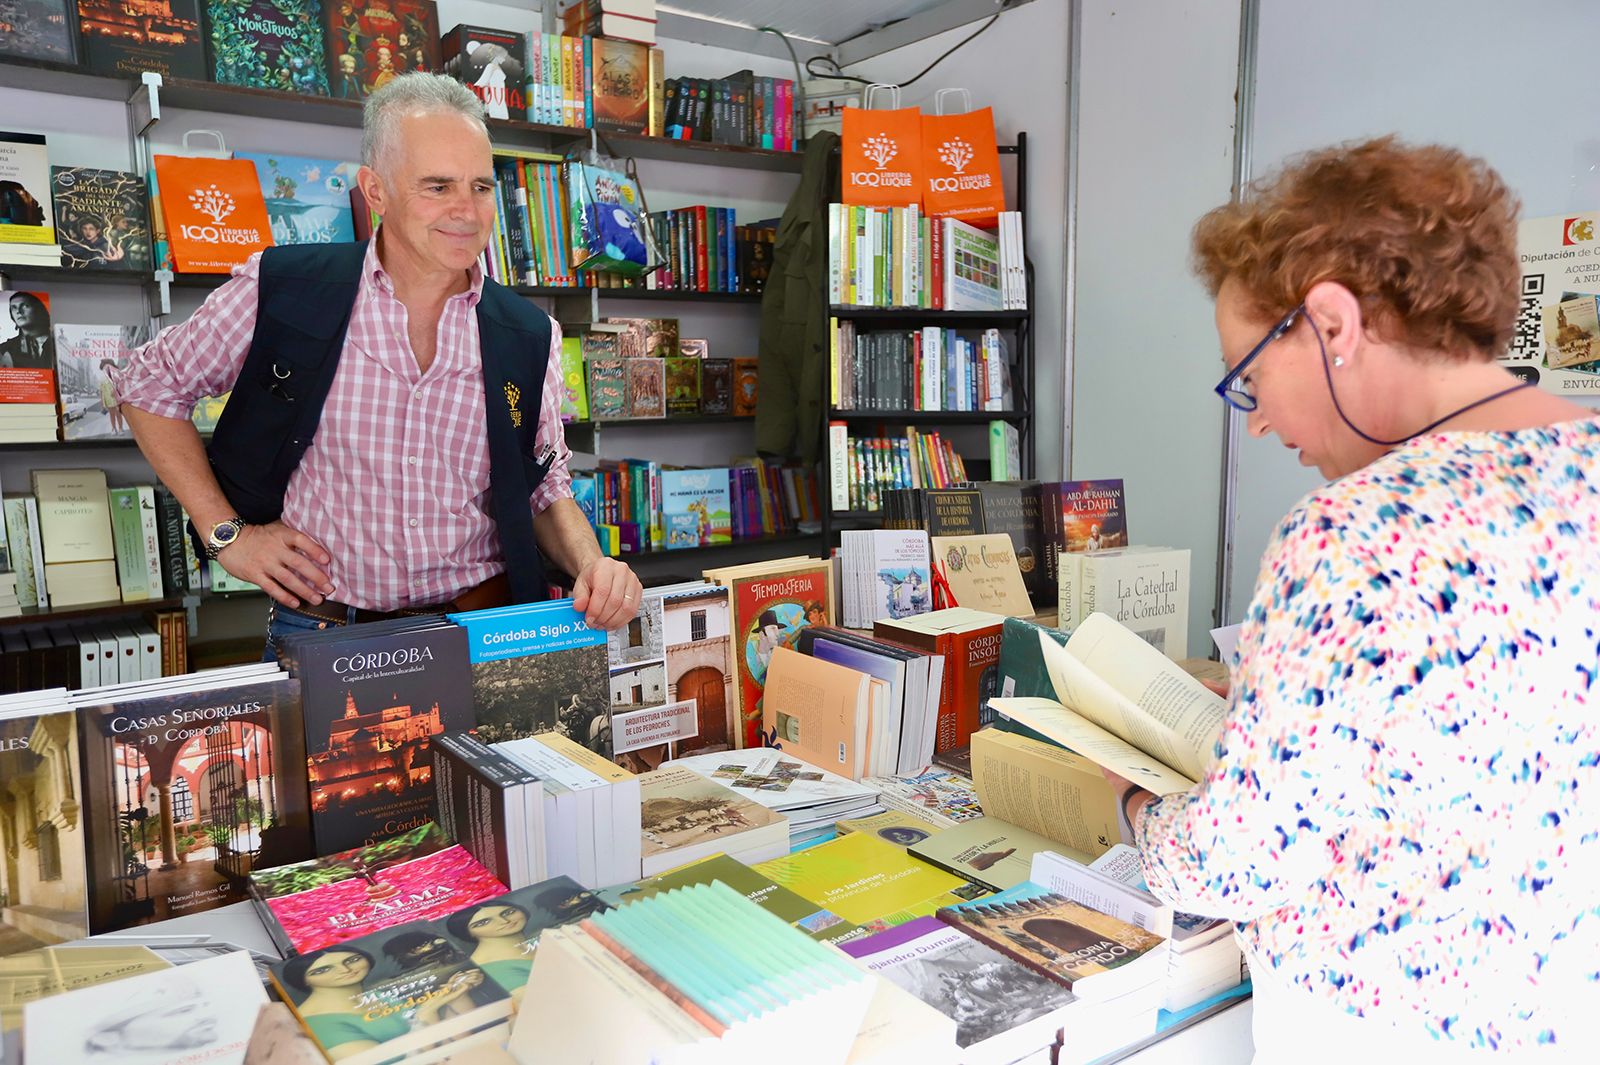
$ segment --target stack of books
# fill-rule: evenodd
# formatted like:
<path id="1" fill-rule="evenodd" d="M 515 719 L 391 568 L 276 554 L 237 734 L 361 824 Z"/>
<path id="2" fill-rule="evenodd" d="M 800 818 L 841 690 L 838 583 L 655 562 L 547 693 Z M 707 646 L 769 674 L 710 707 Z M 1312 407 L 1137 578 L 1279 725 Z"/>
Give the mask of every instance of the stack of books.
<path id="1" fill-rule="evenodd" d="M 569 33 L 584 34 L 652 45 L 656 43 L 656 10 L 654 0 L 577 0 L 563 11 L 564 26 Z"/>
<path id="2" fill-rule="evenodd" d="M 763 291 L 775 244 L 778 219 L 769 219 L 745 225 L 737 224 L 734 208 L 700 205 L 651 213 L 648 217 L 664 266 L 646 277 L 645 287 L 658 290 L 739 293 L 758 293 Z"/>
<path id="3" fill-rule="evenodd" d="M 836 951 L 814 941 L 726 885 L 711 882 L 668 891 L 595 916 L 581 925 L 546 932 L 541 941 L 508 1048 L 521 1061 L 635 1061 L 643 1048 L 658 1059 L 689 1060 L 697 1051 L 719 1060 L 846 1061 L 873 997 L 872 978 Z"/>
<path id="4" fill-rule="evenodd" d="M 795 118 L 794 82 L 788 79 L 757 76 L 748 68 L 718 80 L 688 77 L 665 79 L 664 120 L 666 137 L 780 151 L 798 150 L 800 133 Z"/>
<path id="5" fill-rule="evenodd" d="M 650 871 L 641 858 L 649 849 L 641 842 L 642 804 L 646 780 L 558 733 L 544 733 L 521 739 L 505 741 L 493 746 L 539 777 L 544 787 L 547 867 L 552 874 L 568 876 L 589 889 L 632 880 Z"/>
<path id="6" fill-rule="evenodd" d="M 677 764 L 639 776 L 643 876 L 651 876 L 713 854 L 724 854 L 750 864 L 789 852 L 789 831 L 786 817 L 695 771 Z"/>
<path id="7" fill-rule="evenodd" d="M 522 764 L 462 731 L 442 734 L 433 741 L 434 820 L 448 837 L 455 839 L 497 879 L 515 890 L 548 878 L 544 823 L 545 793 L 541 779 Z"/>
<path id="8" fill-rule="evenodd" d="M 1026 261 L 1018 212 L 1002 213 L 999 232 L 980 229 L 954 218 L 929 219 L 916 206 L 886 208 L 835 203 L 829 205 L 829 303 L 838 306 L 867 308 L 900 307 L 957 311 L 1026 310 Z"/>
<path id="9" fill-rule="evenodd" d="M 1010 359 L 998 328 L 987 329 L 974 341 L 953 330 L 930 326 L 911 331 L 859 333 L 853 321 L 832 316 L 830 320 L 830 375 L 833 405 L 836 409 L 890 412 L 913 411 L 1005 411 L 1013 409 Z"/>
<path id="10" fill-rule="evenodd" d="M 835 823 L 841 819 L 867 817 L 882 812 L 876 789 L 850 780 L 773 748 L 759 748 L 694 755 L 667 764 L 687 769 L 723 785 L 777 813 L 782 814 L 788 823 L 791 850 L 832 836 Z"/>
<path id="11" fill-rule="evenodd" d="M 842 532 L 840 550 L 842 623 L 848 629 L 870 629 L 875 620 L 908 617 L 929 612 L 932 606 L 932 581 L 927 532 L 920 530 L 847 530 Z"/>

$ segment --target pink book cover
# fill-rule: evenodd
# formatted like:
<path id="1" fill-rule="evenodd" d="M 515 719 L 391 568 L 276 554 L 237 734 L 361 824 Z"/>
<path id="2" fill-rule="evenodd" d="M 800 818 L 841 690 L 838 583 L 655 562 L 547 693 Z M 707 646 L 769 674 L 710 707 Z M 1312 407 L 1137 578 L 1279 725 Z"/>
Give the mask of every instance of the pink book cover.
<path id="1" fill-rule="evenodd" d="M 452 844 L 431 821 L 420 829 L 365 847 L 290 866 L 256 872 L 251 877 L 252 896 L 277 926 L 275 939 L 294 952 L 305 953 L 406 922 L 443 917 L 508 890 L 461 846 Z"/>

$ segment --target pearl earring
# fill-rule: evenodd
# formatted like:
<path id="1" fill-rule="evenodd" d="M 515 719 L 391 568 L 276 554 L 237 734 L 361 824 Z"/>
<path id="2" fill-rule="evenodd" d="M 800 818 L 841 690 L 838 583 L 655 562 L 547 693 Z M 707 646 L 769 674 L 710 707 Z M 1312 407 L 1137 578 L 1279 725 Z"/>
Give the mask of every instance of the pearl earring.
<path id="1" fill-rule="evenodd" d="M 1334 367 L 1341 367 L 1345 364 L 1343 358 L 1339 356 L 1335 356 L 1332 361 Z"/>

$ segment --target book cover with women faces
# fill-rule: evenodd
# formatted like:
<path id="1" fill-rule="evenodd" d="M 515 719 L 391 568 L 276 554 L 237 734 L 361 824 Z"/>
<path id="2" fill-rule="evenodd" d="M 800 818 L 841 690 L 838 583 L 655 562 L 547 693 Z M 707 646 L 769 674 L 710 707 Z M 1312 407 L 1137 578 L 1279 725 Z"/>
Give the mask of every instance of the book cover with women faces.
<path id="1" fill-rule="evenodd" d="M 270 972 L 274 986 L 325 1054 L 334 1059 L 353 1063 L 398 1061 L 450 1040 L 498 1026 L 512 1015 L 512 998 L 451 939 L 441 921 L 416 921 L 350 940 L 273 965 Z"/>
<path id="2" fill-rule="evenodd" d="M 95 1065 L 228 1065 L 241 1062 L 258 1013 L 268 1000 L 248 952 L 238 951 L 184 966 L 81 989 L 29 1003 L 24 1009 L 24 1056 L 29 1062 Z"/>
<path id="3" fill-rule="evenodd" d="M 559 876 L 522 889 L 511 891 L 458 910 L 442 922 L 452 942 L 497 985 L 518 1002 L 530 974 L 534 953 L 543 931 L 580 921 L 611 908 L 600 896 L 584 888 L 568 876 Z"/>

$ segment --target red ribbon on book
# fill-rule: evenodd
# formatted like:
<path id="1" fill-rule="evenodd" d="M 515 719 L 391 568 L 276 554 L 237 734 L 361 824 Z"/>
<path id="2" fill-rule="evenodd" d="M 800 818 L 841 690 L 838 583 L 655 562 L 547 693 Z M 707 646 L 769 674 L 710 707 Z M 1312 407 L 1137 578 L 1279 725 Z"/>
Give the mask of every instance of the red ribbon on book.
<path id="1" fill-rule="evenodd" d="M 931 580 L 934 605 L 934 609 L 943 609 L 958 606 L 942 566 L 937 562 L 931 562 Z"/>

